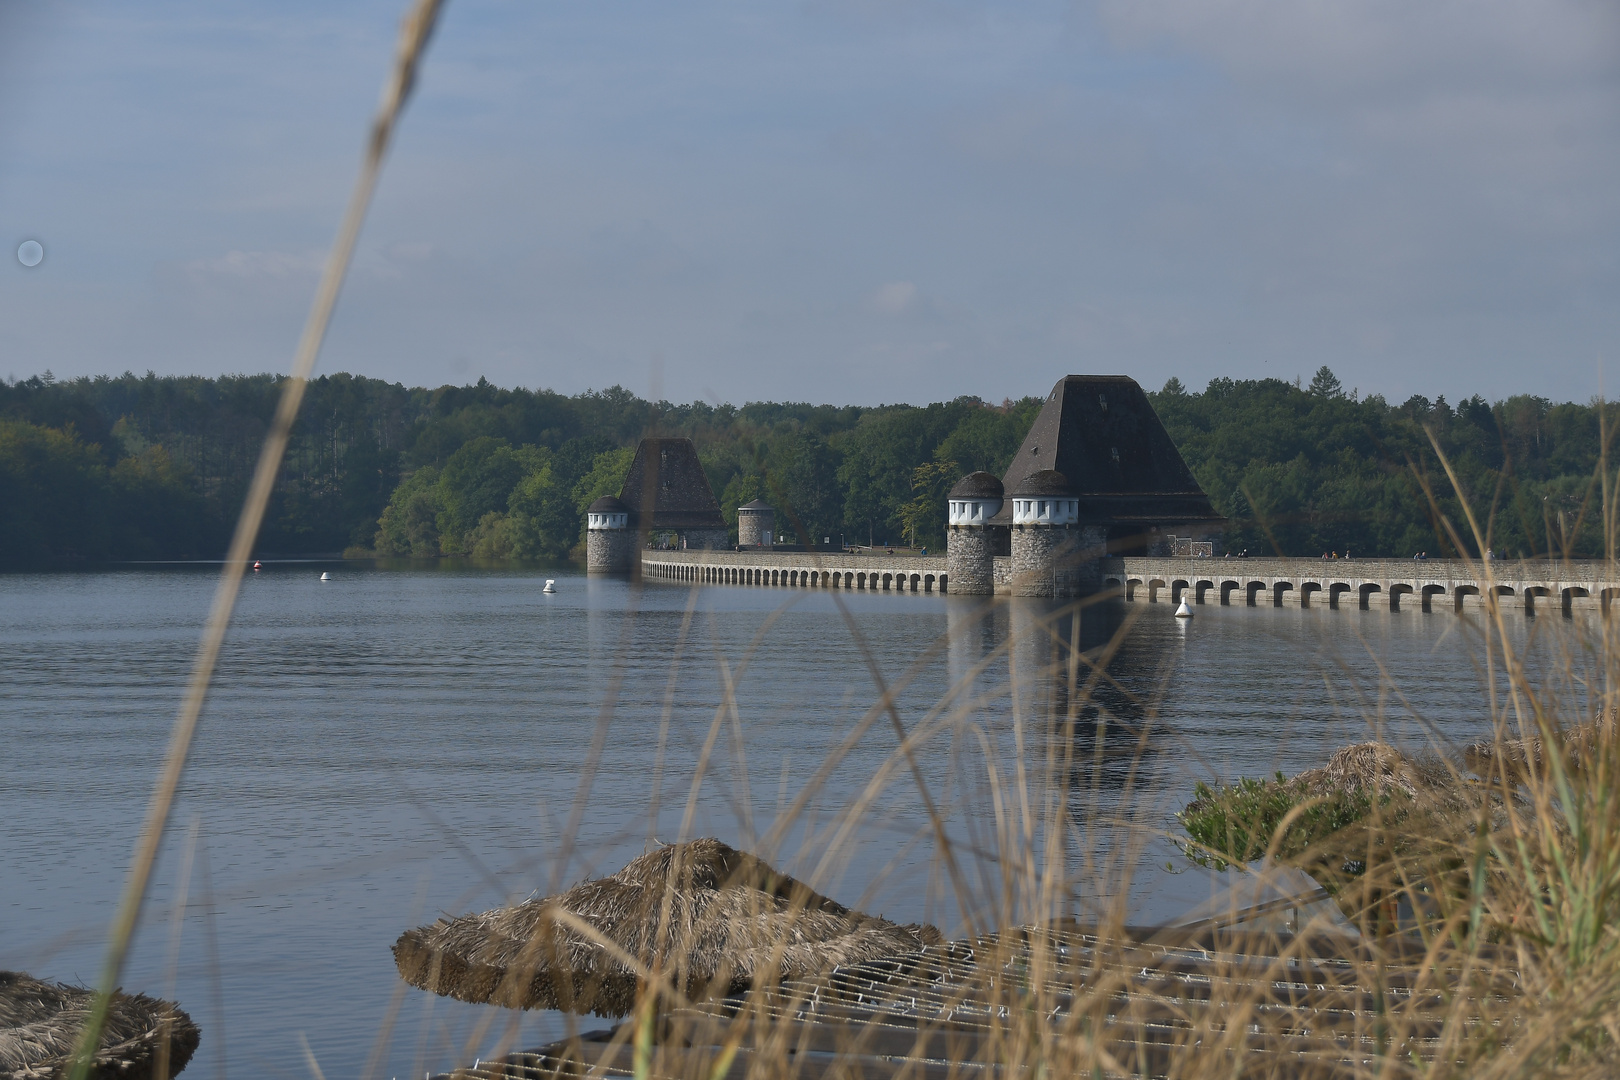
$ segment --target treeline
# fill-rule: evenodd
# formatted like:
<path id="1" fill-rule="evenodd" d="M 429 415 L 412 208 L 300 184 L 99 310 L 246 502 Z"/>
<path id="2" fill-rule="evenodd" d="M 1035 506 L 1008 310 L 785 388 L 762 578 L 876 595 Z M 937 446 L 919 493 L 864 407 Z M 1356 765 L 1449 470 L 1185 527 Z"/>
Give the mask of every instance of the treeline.
<path id="1" fill-rule="evenodd" d="M 779 530 L 818 541 L 943 544 L 945 491 L 966 471 L 1004 471 L 1042 404 L 1039 396 L 993 405 L 970 397 L 921 407 L 753 403 L 742 406 L 648 402 L 618 387 L 574 396 L 478 384 L 425 390 L 341 373 L 311 383 L 258 546 L 266 554 L 362 553 L 554 560 L 578 554 L 585 506 L 601 494 L 617 492 L 636 441 L 647 433 L 690 436 L 729 521 L 738 505 L 760 496 L 779 508 Z M 1172 380 L 1150 398 L 1218 510 L 1232 518 L 1227 543 L 1237 549 L 1311 556 L 1329 549 L 1367 555 L 1449 554 L 1448 519 L 1466 533 L 1464 502 L 1492 527 L 1490 543 L 1508 554 L 1602 553 L 1597 496 L 1600 408 L 1522 396 L 1491 404 L 1474 395 L 1455 405 L 1415 397 L 1399 405 L 1346 393 L 1325 367 L 1308 388 L 1279 381 L 1214 380 L 1199 394 Z M 59 381 L 46 375 L 0 386 L 0 566 L 21 567 L 122 560 L 218 557 L 224 550 L 281 388 L 278 376 L 168 377 L 126 375 Z M 1431 432 L 1458 479 L 1453 486 L 1431 442 Z"/>
<path id="2" fill-rule="evenodd" d="M 1455 539 L 1473 556 L 1484 546 L 1514 557 L 1604 555 L 1601 447 L 1614 437 L 1620 406 L 1553 402 L 1525 394 L 1492 403 L 1475 394 L 1453 404 L 1416 395 L 1396 406 L 1376 395 L 1358 399 L 1324 366 L 1306 387 L 1277 380 L 1213 379 L 1202 393 L 1189 392 L 1174 378 L 1149 398 L 1207 494 L 1231 521 L 1226 539 L 1232 549 L 1311 556 L 1331 551 L 1369 556 L 1406 557 L 1423 550 L 1436 557 L 1457 554 Z M 1474 541 L 1467 510 L 1485 533 L 1484 545 Z"/>

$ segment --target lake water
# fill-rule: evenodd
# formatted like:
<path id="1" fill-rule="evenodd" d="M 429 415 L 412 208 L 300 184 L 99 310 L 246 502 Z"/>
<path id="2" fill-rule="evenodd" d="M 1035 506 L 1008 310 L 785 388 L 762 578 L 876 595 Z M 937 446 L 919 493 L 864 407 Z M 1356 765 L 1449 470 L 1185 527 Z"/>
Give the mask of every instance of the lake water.
<path id="1" fill-rule="evenodd" d="M 513 1015 L 404 989 L 388 948 L 402 931 L 443 914 L 480 910 L 616 869 L 656 839 L 708 834 L 760 851 L 842 901 L 899 920 L 929 920 L 960 933 L 964 907 L 944 882 L 911 768 L 897 759 L 895 719 L 881 712 L 853 739 L 886 684 L 905 730 L 924 732 L 913 759 L 963 855 L 971 911 L 993 919 L 997 838 L 989 764 L 1006 790 L 1022 761 L 1034 789 L 1054 742 L 1046 718 L 1069 707 L 1065 642 L 1075 627 L 1042 602 L 899 594 L 807 592 L 741 587 L 632 586 L 567 572 L 276 563 L 246 582 L 123 985 L 180 999 L 204 1030 L 189 1076 L 309 1075 L 305 1041 L 327 1075 L 412 1076 L 487 1054 L 502 1038 L 539 1043 L 563 1030 L 556 1014 Z M 1298 771 L 1378 729 L 1415 749 L 1485 734 L 1490 703 L 1475 620 L 1446 613 L 1203 606 L 1189 625 L 1165 603 L 1089 610 L 1079 632 L 1089 656 L 1118 634 L 1106 681 L 1079 711 L 1083 748 L 1097 747 L 1096 708 L 1114 722 L 1104 747 L 1143 752 L 1079 758 L 1065 820 L 1102 850 L 1126 835 L 1101 826 L 1123 810 L 1151 835 L 1191 794 L 1193 781 Z M 91 982 L 214 584 L 216 568 L 193 567 L 0 578 L 0 968 Z M 1578 622 L 1512 617 L 1512 639 L 1550 663 L 1549 642 Z M 787 822 L 784 813 L 842 744 L 847 750 Z M 1142 864 L 1162 867 L 1174 848 L 1149 838 Z"/>

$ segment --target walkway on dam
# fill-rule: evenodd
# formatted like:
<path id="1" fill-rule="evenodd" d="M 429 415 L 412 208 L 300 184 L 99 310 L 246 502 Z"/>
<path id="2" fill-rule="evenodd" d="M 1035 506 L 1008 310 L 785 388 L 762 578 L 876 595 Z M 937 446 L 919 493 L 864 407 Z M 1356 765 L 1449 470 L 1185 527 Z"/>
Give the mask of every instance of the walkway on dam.
<path id="1" fill-rule="evenodd" d="M 1127 600 L 1158 601 L 1162 593 L 1172 603 L 1179 603 L 1185 590 L 1191 603 L 1270 605 L 1385 607 L 1397 611 L 1410 602 L 1427 611 L 1443 606 L 1459 612 L 1472 608 L 1519 606 L 1531 614 L 1547 604 L 1566 612 L 1594 605 L 1607 613 L 1611 600 L 1620 595 L 1620 573 L 1615 565 L 1601 560 L 1498 560 L 1487 563 L 1462 560 L 1373 559 L 1125 557 L 1105 562 L 1104 586 L 1120 590 Z"/>
<path id="2" fill-rule="evenodd" d="M 712 550 L 646 550 L 640 552 L 642 577 L 659 581 L 915 592 L 945 592 L 949 583 L 944 555 L 853 554 L 839 550 L 799 552 Z"/>
<path id="3" fill-rule="evenodd" d="M 1118 557 L 1102 560 L 1102 585 L 1130 601 L 1179 603 L 1185 591 L 1191 604 L 1285 605 L 1400 609 L 1411 604 L 1427 612 L 1443 606 L 1456 611 L 1513 605 L 1531 613 L 1553 605 L 1567 613 L 1589 607 L 1606 611 L 1620 594 L 1620 569 L 1604 561 L 1498 560 L 1487 564 L 1462 560 L 1254 558 Z M 949 592 L 946 558 L 939 556 L 725 550 L 642 550 L 642 576 L 655 581 L 910 592 Z M 1011 561 L 997 557 L 997 593 L 1004 592 Z"/>

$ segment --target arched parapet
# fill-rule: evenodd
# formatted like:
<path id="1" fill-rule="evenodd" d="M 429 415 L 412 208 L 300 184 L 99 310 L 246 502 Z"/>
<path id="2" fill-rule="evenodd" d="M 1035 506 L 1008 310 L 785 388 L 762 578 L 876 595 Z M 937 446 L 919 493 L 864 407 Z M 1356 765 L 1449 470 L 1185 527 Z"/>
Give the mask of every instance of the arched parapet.
<path id="1" fill-rule="evenodd" d="M 1446 591 L 1445 587 L 1434 583 L 1422 585 L 1421 594 L 1421 607 L 1424 612 L 1431 612 L 1433 598 L 1438 595 L 1443 595 Z"/>
<path id="2" fill-rule="evenodd" d="M 868 573 L 861 572 L 856 574 L 857 584 L 857 588 L 865 591 L 868 587 Z"/>
<path id="3" fill-rule="evenodd" d="M 1365 610 L 1369 609 L 1371 595 L 1383 591 L 1379 583 L 1365 582 L 1358 587 L 1358 600 L 1360 609 Z"/>
<path id="4" fill-rule="evenodd" d="M 910 577 L 910 590 L 914 593 L 918 592 L 922 583 L 922 576 L 914 573 Z"/>
<path id="5" fill-rule="evenodd" d="M 1158 592 L 1167 587 L 1167 583 L 1162 579 L 1156 578 L 1152 578 L 1147 581 L 1148 597 L 1148 603 L 1156 603 L 1158 600 Z"/>
<path id="6" fill-rule="evenodd" d="M 923 592 L 934 592 L 936 580 L 934 574 L 923 575 Z"/>
<path id="7" fill-rule="evenodd" d="M 1310 608 L 1313 595 L 1322 592 L 1322 584 L 1314 581 L 1305 581 L 1300 584 L 1300 604 L 1302 608 Z"/>
<path id="8" fill-rule="evenodd" d="M 1273 607 L 1280 607 L 1284 606 L 1284 594 L 1293 590 L 1293 584 L 1285 580 L 1281 580 L 1274 583 L 1271 590 L 1272 594 Z"/>
<path id="9" fill-rule="evenodd" d="M 1525 588 L 1523 592 L 1524 606 L 1526 615 L 1534 616 L 1535 612 L 1537 599 L 1551 596 L 1551 590 L 1543 586 L 1532 585 Z"/>
<path id="10" fill-rule="evenodd" d="M 1220 583 L 1220 603 L 1224 606 L 1229 606 L 1231 602 L 1230 598 L 1233 592 L 1240 590 L 1242 587 L 1240 582 L 1233 580 L 1225 580 Z"/>
<path id="11" fill-rule="evenodd" d="M 1199 605 L 1204 605 L 1206 602 L 1205 596 L 1214 589 L 1214 582 L 1209 580 L 1198 580 L 1193 584 L 1194 598 L 1194 602 Z"/>
<path id="12" fill-rule="evenodd" d="M 1338 609 L 1340 598 L 1344 593 L 1351 591 L 1351 587 L 1348 583 L 1342 582 L 1329 583 L 1327 590 L 1329 595 L 1329 608 Z"/>
<path id="13" fill-rule="evenodd" d="M 1258 595 L 1266 589 L 1266 584 L 1262 581 L 1249 581 L 1246 586 L 1246 598 L 1247 606 L 1256 607 Z"/>
<path id="14" fill-rule="evenodd" d="M 1126 601 L 1134 601 L 1137 589 L 1143 585 L 1143 580 L 1139 578 L 1126 578 L 1124 584 L 1124 593 Z"/>
<path id="15" fill-rule="evenodd" d="M 1574 599 L 1590 597 L 1588 589 L 1572 585 L 1561 590 L 1561 603 L 1562 613 L 1567 616 L 1572 615 L 1573 603 Z"/>
<path id="16" fill-rule="evenodd" d="M 1392 583 L 1388 590 L 1390 611 L 1395 612 L 1401 610 L 1401 598 L 1406 595 L 1414 593 L 1416 589 L 1409 583 Z"/>
<path id="17" fill-rule="evenodd" d="M 938 584 L 939 582 L 939 590 L 943 593 L 948 591 L 948 574 L 939 575 Z"/>
<path id="18" fill-rule="evenodd" d="M 1463 613 L 1466 597 L 1471 596 L 1479 597 L 1480 592 L 1477 586 L 1469 584 L 1455 586 L 1453 591 L 1454 609 L 1458 614 Z"/>
<path id="19" fill-rule="evenodd" d="M 893 587 L 894 575 L 890 573 L 883 573 L 881 576 L 881 587 L 883 591 L 890 591 Z"/>
<path id="20" fill-rule="evenodd" d="M 1189 582 L 1184 579 L 1173 579 L 1169 585 L 1171 594 L 1170 599 L 1170 604 L 1179 604 L 1182 600 L 1182 595 L 1189 587 Z"/>

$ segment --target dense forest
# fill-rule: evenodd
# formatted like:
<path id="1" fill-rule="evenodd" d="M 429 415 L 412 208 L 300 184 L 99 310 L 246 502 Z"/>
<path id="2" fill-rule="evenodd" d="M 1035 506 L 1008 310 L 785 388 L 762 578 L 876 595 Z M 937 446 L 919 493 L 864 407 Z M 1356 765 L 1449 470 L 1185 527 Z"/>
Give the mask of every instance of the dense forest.
<path id="1" fill-rule="evenodd" d="M 311 383 L 258 549 L 263 553 L 555 560 L 578 556 L 584 508 L 600 494 L 617 492 L 637 439 L 652 433 L 691 437 L 729 521 L 738 505 L 760 496 L 779 508 L 781 530 L 836 541 L 942 545 L 946 490 L 966 471 L 1003 472 L 1038 411 L 1042 398 L 867 407 L 774 403 L 719 405 L 648 402 L 618 387 L 572 396 L 478 384 L 425 390 L 339 373 Z M 1365 556 L 1452 553 L 1447 519 L 1466 537 L 1464 502 L 1491 531 L 1488 543 L 1513 555 L 1602 554 L 1601 445 L 1618 418 L 1612 406 L 1553 403 L 1543 398 L 1384 401 L 1347 392 L 1326 367 L 1309 384 L 1215 379 L 1200 393 L 1174 379 L 1148 396 L 1218 510 L 1229 517 L 1228 547 L 1301 556 L 1348 549 Z M 0 385 L 0 567 L 33 567 L 113 561 L 218 557 L 223 552 L 281 386 L 277 376 L 53 378 L 49 374 Z"/>

